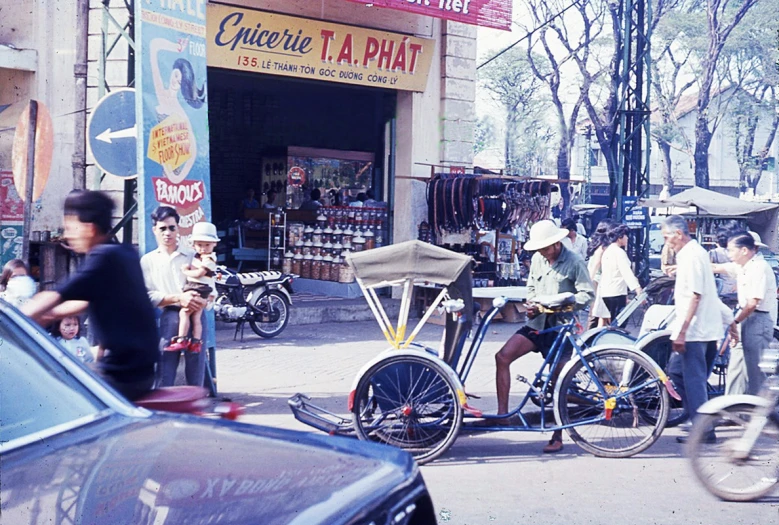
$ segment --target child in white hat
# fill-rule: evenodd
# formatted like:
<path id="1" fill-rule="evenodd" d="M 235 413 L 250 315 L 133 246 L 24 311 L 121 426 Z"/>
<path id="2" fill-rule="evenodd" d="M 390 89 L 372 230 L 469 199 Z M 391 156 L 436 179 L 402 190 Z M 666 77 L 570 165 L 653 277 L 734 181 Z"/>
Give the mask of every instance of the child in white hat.
<path id="1" fill-rule="evenodd" d="M 183 288 L 183 292 L 194 291 L 199 294 L 202 298 L 207 299 L 215 292 L 215 278 L 217 266 L 216 254 L 214 250 L 219 240 L 215 226 L 208 222 L 198 222 L 193 227 L 191 239 L 196 252 L 191 264 L 183 266 L 182 270 L 188 280 Z M 165 351 L 175 351 L 188 350 L 196 353 L 201 351 L 202 347 L 201 339 L 203 330 L 200 312 L 193 316 L 187 309 L 182 308 L 179 313 L 179 327 L 178 336 L 173 338 L 169 345 L 165 347 Z M 187 338 L 191 327 L 192 331 L 192 339 Z"/>

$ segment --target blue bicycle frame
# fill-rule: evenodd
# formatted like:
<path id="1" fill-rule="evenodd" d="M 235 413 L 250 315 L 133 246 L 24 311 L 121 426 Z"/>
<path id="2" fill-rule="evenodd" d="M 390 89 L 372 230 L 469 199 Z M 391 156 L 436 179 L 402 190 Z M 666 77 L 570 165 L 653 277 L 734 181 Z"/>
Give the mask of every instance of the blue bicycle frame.
<path id="1" fill-rule="evenodd" d="M 517 415 L 522 425 L 510 426 L 503 425 L 489 426 L 467 426 L 464 428 L 475 428 L 487 430 L 513 431 L 520 430 L 541 432 L 559 430 L 596 422 L 606 419 L 605 415 L 567 425 L 547 425 L 546 404 L 543 393 L 549 386 L 564 354 L 563 349 L 567 343 L 571 346 L 596 386 L 599 393 L 603 400 L 612 397 L 584 357 L 585 348 L 579 338 L 574 336 L 573 332 L 576 322 L 575 317 L 565 324 L 547 328 L 537 333 L 542 334 L 557 332 L 555 339 L 539 370 L 535 374 L 533 383 L 526 381 L 530 387 L 517 407 L 506 414 L 479 414 L 466 412 L 464 418 L 495 419 L 503 419 Z M 499 311 L 499 307 L 493 306 L 484 318 L 477 330 L 465 359 L 457 373 L 464 385 L 490 324 Z M 534 395 L 538 398 L 541 408 L 541 417 L 540 426 L 533 426 L 521 412 Z M 620 392 L 617 398 L 624 398 L 645 387 L 654 379 Z M 543 379 L 542 387 L 539 389 L 533 386 Z M 545 374 L 547 367 L 550 372 Z"/>

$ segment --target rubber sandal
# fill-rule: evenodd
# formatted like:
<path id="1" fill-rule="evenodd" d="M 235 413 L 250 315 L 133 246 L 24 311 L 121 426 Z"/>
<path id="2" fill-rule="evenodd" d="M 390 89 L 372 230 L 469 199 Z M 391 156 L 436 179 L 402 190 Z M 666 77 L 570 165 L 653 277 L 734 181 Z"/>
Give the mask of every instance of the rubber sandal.
<path id="1" fill-rule="evenodd" d="M 563 444 L 562 440 L 556 440 L 552 439 L 543 448 L 543 453 L 555 453 L 559 452 L 563 450 Z"/>

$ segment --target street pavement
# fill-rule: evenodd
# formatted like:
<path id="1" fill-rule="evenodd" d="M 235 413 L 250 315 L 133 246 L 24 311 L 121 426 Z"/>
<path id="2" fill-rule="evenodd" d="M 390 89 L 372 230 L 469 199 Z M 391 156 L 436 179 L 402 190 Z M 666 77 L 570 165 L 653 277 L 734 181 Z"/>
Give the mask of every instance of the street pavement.
<path id="1" fill-rule="evenodd" d="M 455 525 L 578 524 L 749 525 L 779 524 L 779 490 L 760 502 L 736 504 L 718 501 L 697 484 L 675 437 L 683 433 L 679 428 L 666 429 L 658 442 L 642 454 L 626 459 L 598 459 L 574 445 L 566 435 L 564 451 L 551 456 L 540 453 L 551 433 L 518 432 L 462 433 L 447 454 L 421 468 L 435 504 L 439 524 Z M 374 321 L 290 326 L 276 339 L 262 340 L 247 328 L 243 341 L 233 339 L 233 326 L 218 327 L 217 374 L 219 395 L 247 405 L 242 421 L 308 432 L 319 432 L 294 420 L 286 400 L 299 391 L 307 394 L 317 404 L 333 412 L 346 415 L 347 395 L 361 367 L 388 346 Z M 485 411 L 495 411 L 494 355 L 504 341 L 521 325 L 494 322 L 465 387 L 469 394 L 479 395 L 469 403 Z M 512 375 L 522 374 L 529 379 L 541 363 L 540 356 L 531 354 L 513 365 Z M 419 341 L 437 348 L 443 327 L 428 324 L 421 333 Z M 524 386 L 513 380 L 512 403 L 519 403 Z"/>

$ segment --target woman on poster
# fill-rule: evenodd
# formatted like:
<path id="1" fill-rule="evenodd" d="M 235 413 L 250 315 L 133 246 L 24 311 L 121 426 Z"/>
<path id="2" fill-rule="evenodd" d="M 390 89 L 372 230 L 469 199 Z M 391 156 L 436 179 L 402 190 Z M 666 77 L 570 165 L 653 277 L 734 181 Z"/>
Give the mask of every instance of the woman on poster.
<path id="1" fill-rule="evenodd" d="M 186 40 L 175 43 L 163 38 L 155 38 L 150 42 L 151 70 L 157 102 L 156 110 L 160 122 L 169 117 L 173 116 L 182 120 L 188 130 L 189 150 L 189 157 L 185 163 L 177 168 L 173 169 L 166 164 L 162 164 L 163 170 L 166 176 L 172 183 L 177 184 L 186 179 L 197 157 L 197 149 L 196 140 L 190 119 L 180 101 L 179 94 L 194 110 L 202 107 L 206 99 L 205 84 L 198 88 L 195 79 L 194 70 L 190 61 L 184 58 L 177 58 L 173 63 L 166 87 L 160 67 L 159 58 L 160 52 L 165 51 L 180 54 L 189 47 Z"/>

